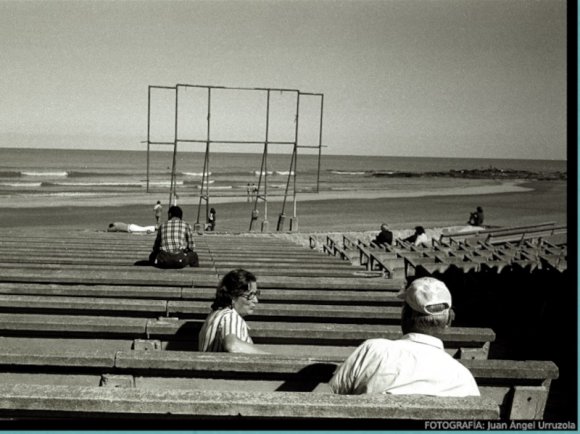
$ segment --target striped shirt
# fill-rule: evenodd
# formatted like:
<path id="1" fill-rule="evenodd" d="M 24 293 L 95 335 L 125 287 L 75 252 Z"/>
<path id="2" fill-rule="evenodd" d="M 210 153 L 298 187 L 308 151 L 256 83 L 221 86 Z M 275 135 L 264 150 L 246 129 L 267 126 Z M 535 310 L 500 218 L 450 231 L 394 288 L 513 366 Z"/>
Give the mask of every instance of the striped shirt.
<path id="1" fill-rule="evenodd" d="M 178 218 L 174 218 L 164 223 L 159 227 L 157 237 L 153 248 L 155 252 L 160 250 L 170 253 L 177 253 L 186 250 L 194 250 L 195 246 L 192 229 L 191 225 Z"/>
<path id="2" fill-rule="evenodd" d="M 225 337 L 230 334 L 234 334 L 238 338 L 244 342 L 252 344 L 253 342 L 248 332 L 249 328 L 244 320 L 235 309 L 229 308 L 223 308 L 211 312 L 206 319 L 199 333 L 198 347 L 200 352 L 225 352 L 224 343 Z"/>

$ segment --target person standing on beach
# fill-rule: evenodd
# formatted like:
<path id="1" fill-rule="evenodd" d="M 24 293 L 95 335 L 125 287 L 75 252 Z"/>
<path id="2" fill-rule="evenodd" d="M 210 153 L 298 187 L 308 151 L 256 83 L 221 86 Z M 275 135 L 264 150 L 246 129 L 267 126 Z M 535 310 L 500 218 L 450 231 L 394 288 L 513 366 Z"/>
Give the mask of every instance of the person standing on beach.
<path id="1" fill-rule="evenodd" d="M 183 268 L 186 266 L 195 267 L 199 267 L 198 254 L 194 251 L 195 245 L 193 237 L 193 231 L 191 225 L 182 220 L 183 213 L 180 207 L 176 206 L 170 206 L 168 213 L 168 221 L 164 223 L 159 227 L 152 251 L 149 258 L 149 262 L 154 266 L 160 268 Z"/>
<path id="2" fill-rule="evenodd" d="M 436 336 L 448 327 L 453 320 L 452 301 L 451 295 L 445 283 L 430 277 L 416 279 L 397 296 L 404 300 L 401 322 L 401 327 L 404 334 L 399 340 L 379 339 L 368 339 L 354 351 L 337 370 L 329 384 L 334 393 L 351 395 L 380 393 L 385 394 L 413 394 L 439 396 L 481 396 L 478 387 L 470 371 L 445 351 L 442 341 Z"/>
<path id="3" fill-rule="evenodd" d="M 266 353 L 254 345 L 248 331 L 248 327 L 243 317 L 252 314 L 258 302 L 259 292 L 255 275 L 247 270 L 237 269 L 229 272 L 223 277 L 217 288 L 214 302 L 211 307 L 212 311 L 207 317 L 199 333 L 198 346 L 201 352 L 257 353 L 262 354 Z"/>
<path id="4" fill-rule="evenodd" d="M 385 223 L 383 223 L 380 228 L 381 230 L 379 233 L 372 242 L 378 246 L 383 247 L 392 245 L 393 239 L 393 233 L 389 230 L 389 226 Z"/>
<path id="5" fill-rule="evenodd" d="M 247 183 L 247 202 L 250 202 L 251 194 L 251 190 L 252 192 L 251 188 L 250 183 Z"/>
<path id="6" fill-rule="evenodd" d="M 212 207 L 210 210 L 208 217 L 208 229 L 211 231 L 215 231 L 216 219 L 216 212 L 214 208 Z"/>
<path id="7" fill-rule="evenodd" d="M 156 227 L 159 227 L 161 215 L 162 215 L 162 206 L 160 201 L 157 201 L 157 202 L 153 209 L 156 221 Z"/>

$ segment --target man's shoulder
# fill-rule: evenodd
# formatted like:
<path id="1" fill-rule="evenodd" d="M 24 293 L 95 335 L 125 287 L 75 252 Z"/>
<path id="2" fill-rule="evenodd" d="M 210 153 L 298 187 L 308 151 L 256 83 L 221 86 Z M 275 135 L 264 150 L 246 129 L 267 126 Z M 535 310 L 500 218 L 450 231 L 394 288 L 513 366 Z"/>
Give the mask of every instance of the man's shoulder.
<path id="1" fill-rule="evenodd" d="M 397 341 L 387 339 L 383 338 L 375 338 L 373 339 L 369 339 L 365 341 L 360 345 L 359 349 L 366 351 L 375 351 L 375 350 L 379 351 L 383 349 L 388 348 L 397 343 Z"/>

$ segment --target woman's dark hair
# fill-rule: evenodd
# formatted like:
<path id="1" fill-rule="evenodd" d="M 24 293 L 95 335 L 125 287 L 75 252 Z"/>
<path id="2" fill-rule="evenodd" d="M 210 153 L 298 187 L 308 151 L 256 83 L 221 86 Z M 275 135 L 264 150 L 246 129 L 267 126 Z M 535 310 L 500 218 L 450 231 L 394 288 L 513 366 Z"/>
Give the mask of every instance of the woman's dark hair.
<path id="1" fill-rule="evenodd" d="M 415 232 L 418 234 L 423 234 L 425 233 L 425 229 L 421 226 L 417 226 L 416 228 L 415 226 Z"/>
<path id="2" fill-rule="evenodd" d="M 213 311 L 227 307 L 231 307 L 234 299 L 249 291 L 250 282 L 257 282 L 256 276 L 251 272 L 241 269 L 236 269 L 227 273 L 222 279 L 217 287 L 215 299 L 211 307 Z"/>
<path id="3" fill-rule="evenodd" d="M 479 206 L 476 208 L 477 212 L 481 212 L 479 213 L 483 212 L 483 210 L 481 206 Z"/>
<path id="4" fill-rule="evenodd" d="M 211 208 L 210 211 L 210 213 L 214 213 L 215 215 L 216 212 L 214 208 Z"/>

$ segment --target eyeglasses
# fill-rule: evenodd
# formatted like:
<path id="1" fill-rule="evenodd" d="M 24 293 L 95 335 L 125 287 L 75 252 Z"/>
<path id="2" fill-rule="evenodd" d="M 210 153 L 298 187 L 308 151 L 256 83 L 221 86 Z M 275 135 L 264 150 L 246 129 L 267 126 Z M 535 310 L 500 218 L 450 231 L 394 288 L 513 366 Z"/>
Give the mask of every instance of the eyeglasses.
<path id="1" fill-rule="evenodd" d="M 260 295 L 260 290 L 246 294 L 244 294 L 239 297 L 242 297 L 249 301 L 253 299 L 257 299 Z"/>

